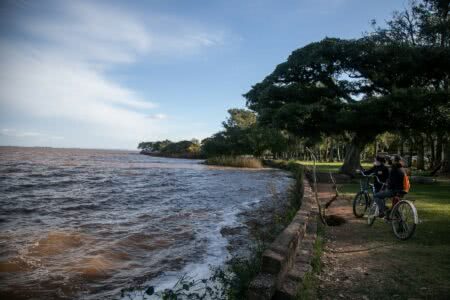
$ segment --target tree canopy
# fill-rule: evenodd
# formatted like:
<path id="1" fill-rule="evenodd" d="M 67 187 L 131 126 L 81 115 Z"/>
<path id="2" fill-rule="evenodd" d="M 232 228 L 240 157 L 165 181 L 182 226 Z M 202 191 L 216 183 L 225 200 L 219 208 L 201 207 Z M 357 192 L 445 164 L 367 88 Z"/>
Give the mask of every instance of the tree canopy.
<path id="1" fill-rule="evenodd" d="M 391 130 L 421 129 L 425 126 L 430 129 L 449 128 L 448 103 L 449 92 L 446 83 L 450 74 L 450 48 L 431 45 L 417 46 L 405 43 L 381 43 L 372 37 L 365 37 L 357 40 L 347 40 L 328 38 L 316 43 L 312 43 L 293 52 L 284 63 L 279 64 L 263 81 L 255 85 L 245 95 L 248 107 L 257 112 L 261 123 L 286 130 L 298 136 L 318 139 L 323 135 L 351 133 L 354 150 L 344 163 L 343 170 L 350 173 L 359 166 L 359 151 L 378 134 Z M 423 112 L 433 112 L 438 123 L 429 119 L 429 115 Z"/>

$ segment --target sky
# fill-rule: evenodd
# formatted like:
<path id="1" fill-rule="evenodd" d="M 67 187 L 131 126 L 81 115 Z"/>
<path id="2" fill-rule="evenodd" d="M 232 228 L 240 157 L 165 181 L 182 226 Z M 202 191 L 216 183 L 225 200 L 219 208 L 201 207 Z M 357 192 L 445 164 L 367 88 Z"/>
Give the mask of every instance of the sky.
<path id="1" fill-rule="evenodd" d="M 358 38 L 371 29 L 370 20 L 375 19 L 381 24 L 390 17 L 393 11 L 403 9 L 407 4 L 406 0 L 220 0 L 76 1 L 48 1 L 2 0 L 0 4 L 0 145 L 122 149 L 135 149 L 139 141 L 202 139 L 220 130 L 229 108 L 245 108 L 245 100 L 242 95 L 272 72 L 276 65 L 285 61 L 291 52 L 314 41 L 319 41 L 326 37 Z"/>

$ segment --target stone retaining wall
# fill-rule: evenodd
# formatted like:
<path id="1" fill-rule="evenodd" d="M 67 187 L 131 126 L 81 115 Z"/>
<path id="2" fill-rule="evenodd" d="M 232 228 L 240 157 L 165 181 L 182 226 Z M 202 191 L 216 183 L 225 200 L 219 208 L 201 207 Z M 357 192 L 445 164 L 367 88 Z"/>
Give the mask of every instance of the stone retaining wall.
<path id="1" fill-rule="evenodd" d="M 263 254 L 262 261 L 262 271 L 250 284 L 248 292 L 248 299 L 253 300 L 286 299 L 294 299 L 296 295 L 298 288 L 307 272 L 311 270 L 311 262 L 313 254 L 313 248 L 317 235 L 318 209 L 314 197 L 312 189 L 308 181 L 304 179 L 304 194 L 301 207 L 292 221 L 280 234 Z"/>

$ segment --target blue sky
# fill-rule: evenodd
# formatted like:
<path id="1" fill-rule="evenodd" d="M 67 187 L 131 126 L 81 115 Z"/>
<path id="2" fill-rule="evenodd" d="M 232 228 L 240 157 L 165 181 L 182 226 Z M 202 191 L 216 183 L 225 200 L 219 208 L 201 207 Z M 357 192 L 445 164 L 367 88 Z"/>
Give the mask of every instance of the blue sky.
<path id="1" fill-rule="evenodd" d="M 392 11 L 405 8 L 406 0 L 312 0 L 188 1 L 160 0 L 138 1 L 24 1 L 1 1 L 0 8 L 0 145 L 134 149 L 141 140 L 206 138 L 219 130 L 229 108 L 246 106 L 242 95 L 272 71 L 276 65 L 284 61 L 293 50 L 326 37 L 357 38 L 370 28 L 369 21 L 374 18 L 381 23 L 390 17 Z"/>

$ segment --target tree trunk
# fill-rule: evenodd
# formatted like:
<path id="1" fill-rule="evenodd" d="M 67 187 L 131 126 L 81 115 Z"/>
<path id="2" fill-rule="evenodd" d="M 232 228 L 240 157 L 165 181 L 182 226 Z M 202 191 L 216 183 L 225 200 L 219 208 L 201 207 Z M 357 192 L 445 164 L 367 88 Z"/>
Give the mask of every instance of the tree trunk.
<path id="1" fill-rule="evenodd" d="M 330 142 L 329 149 L 329 153 L 328 162 L 333 162 L 334 160 L 335 149 L 335 145 L 332 139 Z"/>
<path id="2" fill-rule="evenodd" d="M 337 160 L 340 161 L 341 161 L 340 146 L 338 143 L 337 148 Z"/>
<path id="3" fill-rule="evenodd" d="M 404 139 L 402 136 L 400 139 L 400 155 L 403 157 L 405 155 L 404 146 Z"/>
<path id="4" fill-rule="evenodd" d="M 436 148 L 436 153 L 435 158 L 436 162 L 435 164 L 436 166 L 440 164 L 442 162 L 442 158 L 443 142 L 443 135 L 438 133 L 437 137 Z"/>
<path id="5" fill-rule="evenodd" d="M 447 139 L 444 143 L 443 149 L 444 148 L 443 154 L 444 154 L 441 168 L 440 173 L 446 175 L 450 174 L 450 139 L 448 136 Z"/>
<path id="6" fill-rule="evenodd" d="M 417 145 L 417 166 L 416 166 L 418 170 L 424 170 L 425 168 L 425 159 L 424 161 L 425 155 L 424 140 L 422 136 L 419 136 L 417 139 Z"/>
<path id="7" fill-rule="evenodd" d="M 361 152 L 364 148 L 368 141 L 357 136 L 352 139 L 351 143 L 347 145 L 346 151 L 343 164 L 340 169 L 340 172 L 349 175 L 353 177 L 356 173 L 356 170 L 361 168 L 360 159 Z"/>
<path id="8" fill-rule="evenodd" d="M 328 140 L 327 138 L 325 150 L 324 161 L 327 161 L 328 163 L 329 159 L 329 147 L 330 145 Z"/>
<path id="9" fill-rule="evenodd" d="M 431 160 L 430 163 L 429 169 L 431 169 L 431 170 L 436 166 L 435 155 L 435 143 L 434 136 L 431 134 L 429 134 L 427 138 L 427 142 L 429 146 L 431 156 L 430 159 Z"/>
<path id="10" fill-rule="evenodd" d="M 412 164 L 413 160 L 412 162 L 413 152 L 413 141 L 411 137 L 408 140 L 408 151 L 409 155 L 408 164 L 409 167 L 412 167 Z"/>

